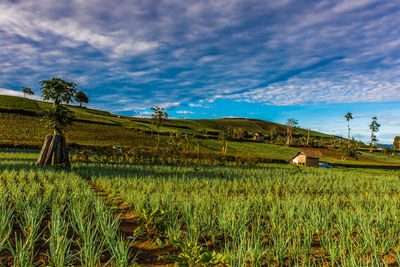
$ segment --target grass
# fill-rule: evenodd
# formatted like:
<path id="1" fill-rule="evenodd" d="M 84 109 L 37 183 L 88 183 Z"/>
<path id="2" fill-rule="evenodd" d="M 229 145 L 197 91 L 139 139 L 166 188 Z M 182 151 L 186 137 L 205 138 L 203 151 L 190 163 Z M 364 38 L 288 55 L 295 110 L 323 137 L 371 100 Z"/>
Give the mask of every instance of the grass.
<path id="1" fill-rule="evenodd" d="M 364 158 L 372 160 L 385 162 L 392 163 L 400 164 L 400 155 L 398 154 L 390 155 L 392 154 L 384 154 L 380 152 L 376 152 L 372 153 L 364 151 L 362 153 L 361 151 L 361 156 Z"/>
<path id="2" fill-rule="evenodd" d="M 44 168 L 40 169 L 31 168 L 34 161 L 31 154 L 10 152 L 0 154 L 0 223 L 0 259 L 2 266 L 77 266 L 95 266 L 107 264 L 114 266 L 131 266 L 134 262 L 129 251 L 132 244 L 119 236 L 118 227 L 120 223 L 119 217 L 105 205 L 102 199 L 98 197 L 87 181 L 74 172 Z M 116 255 L 114 245 L 126 253 Z M 7 243 L 2 242 L 7 238 Z"/>
<path id="3" fill-rule="evenodd" d="M 2 95 L 0 97 L 0 108 L 4 110 L 20 110 L 35 111 L 39 111 L 40 109 L 38 104 L 37 101 L 32 100 L 30 99 L 12 96 Z"/>
<path id="4" fill-rule="evenodd" d="M 113 147 L 113 146 L 129 148 L 141 147 L 154 149 L 157 145 L 156 128 L 148 118 L 135 118 L 115 115 L 108 112 L 73 106 L 68 106 L 74 113 L 77 120 L 66 131 L 67 140 L 70 146 Z M 160 126 L 161 138 L 160 147 L 166 148 L 171 146 L 169 135 L 172 132 L 179 132 L 181 140 L 176 142 L 184 142 L 179 149 L 197 151 L 205 153 L 221 153 L 224 142 L 216 139 L 218 134 L 230 127 L 242 128 L 249 133 L 258 132 L 268 133 L 270 127 L 275 127 L 283 131 L 285 126 L 275 123 L 252 119 L 238 119 L 209 119 L 191 120 L 187 119 L 167 120 Z M 10 96 L 0 96 L 0 143 L 0 147 L 40 148 L 46 135 L 53 132 L 39 116 L 40 112 L 51 107 L 51 103 Z M 296 152 L 295 148 L 281 146 L 265 143 L 256 143 L 245 140 L 240 142 L 236 141 L 228 141 L 228 154 L 239 154 L 246 156 L 268 159 L 287 160 Z M 342 161 L 331 158 L 323 159 L 329 163 L 342 163 L 362 165 L 379 165 L 395 163 L 400 163 L 400 158 L 393 156 L 385 156 L 379 153 L 371 154 L 363 151 L 363 158 L 370 159 L 370 162 L 353 161 L 349 160 Z M 330 138 L 331 136 L 312 131 L 311 135 L 318 138 Z M 297 134 L 306 135 L 306 130 L 298 128 Z M 24 114 L 25 110 L 30 113 Z"/>
<path id="5" fill-rule="evenodd" d="M 160 259 L 167 263 L 174 262 L 181 265 L 200 264 L 208 265 L 227 264 L 231 266 L 291 265 L 381 265 L 399 263 L 400 255 L 400 215 L 398 209 L 400 202 L 400 188 L 397 171 L 345 169 L 339 168 L 330 169 L 300 168 L 287 165 L 267 164 L 262 168 L 138 165 L 86 163 L 74 163 L 72 171 L 32 168 L 35 158 L 35 153 L 0 152 L 0 214 L 3 225 L 2 236 L 12 236 L 9 244 L 0 251 L 0 256 L 8 250 L 13 253 L 5 261 L 17 264 L 45 264 L 56 266 L 104 264 L 108 260 L 119 266 L 126 266 L 133 258 L 130 242 L 119 235 L 119 219 L 114 216 L 110 203 L 130 218 L 129 222 L 136 226 L 131 231 L 137 239 L 152 243 L 158 252 L 168 249 L 169 256 L 152 257 L 152 264 L 159 264 Z M 48 240 L 39 255 L 36 244 L 41 240 Z M 73 237 L 63 238 L 68 228 Z M 142 254 L 144 259 L 146 250 L 139 250 L 138 257 Z M 99 191 L 102 197 L 95 193 L 94 188 Z M 50 231 L 41 231 L 47 226 Z M 20 227 L 10 227 L 16 223 Z"/>
<path id="6" fill-rule="evenodd" d="M 397 206 L 400 202 L 400 189 L 396 172 L 384 171 L 363 171 L 348 169 L 320 170 L 308 168 L 295 168 L 288 166 L 259 168 L 192 167 L 142 166 L 116 165 L 109 169 L 106 165 L 79 165 L 79 172 L 92 178 L 95 183 L 109 193 L 109 198 L 122 198 L 144 224 L 141 234 L 151 236 L 154 240 L 163 239 L 165 243 L 177 246 L 181 249 L 181 253 L 172 259 L 179 263 L 188 264 L 198 262 L 210 255 L 214 255 L 211 260 L 220 260 L 233 266 L 251 265 L 342 264 L 352 255 L 359 264 L 383 264 L 394 260 L 399 246 L 397 227 Z"/>
<path id="7" fill-rule="evenodd" d="M 267 133 L 268 126 L 274 126 L 283 129 L 283 125 L 259 120 L 239 119 L 217 119 L 185 120 L 180 119 L 176 120 L 168 120 L 163 123 L 160 128 L 160 132 L 164 133 L 168 133 L 175 130 L 184 133 L 192 135 L 203 135 L 205 131 L 215 136 L 220 132 L 224 131 L 229 127 L 238 128 L 242 128 L 251 134 L 255 132 L 260 132 Z M 104 129 L 102 132 L 96 129 L 98 137 L 112 128 L 106 126 L 117 126 L 122 129 L 119 131 L 130 130 L 150 132 L 151 130 L 156 131 L 156 129 L 149 119 L 143 118 L 133 118 L 115 115 L 108 112 L 73 106 L 68 106 L 69 109 L 73 111 L 78 121 L 85 123 L 85 127 L 89 130 L 96 124 L 102 125 Z M 15 118 L 11 118 L 11 114 L 21 111 L 34 111 L 37 116 L 41 111 L 46 110 L 51 107 L 51 103 L 40 101 L 36 101 L 19 97 L 9 96 L 0 96 L 0 109 L 8 112 L 9 116 L 1 116 L 0 123 L 7 125 L 15 125 L 18 130 L 22 128 L 29 128 L 21 126 L 26 122 L 30 129 L 36 132 L 43 127 L 43 123 L 38 123 L 38 118 L 33 119 L 35 122 L 29 123 L 32 118 L 32 114 L 23 114 Z M 2 132 L 6 139 L 11 139 L 11 142 L 15 138 L 14 133 L 3 130 Z M 16 124 L 14 120 L 19 120 L 21 124 Z M 32 124 L 37 124 L 37 127 L 32 127 Z M 311 133 L 317 135 L 317 131 Z M 71 136 L 73 136 L 77 133 L 72 133 Z M 17 139 L 15 142 L 19 142 Z"/>
<path id="8" fill-rule="evenodd" d="M 327 163 L 332 163 L 348 165 L 360 165 L 371 166 L 378 165 L 382 166 L 389 165 L 393 165 L 395 164 L 390 164 L 390 162 L 385 162 L 369 161 L 351 160 L 345 159 L 347 160 L 343 160 L 334 158 L 324 158 L 319 161 Z"/>

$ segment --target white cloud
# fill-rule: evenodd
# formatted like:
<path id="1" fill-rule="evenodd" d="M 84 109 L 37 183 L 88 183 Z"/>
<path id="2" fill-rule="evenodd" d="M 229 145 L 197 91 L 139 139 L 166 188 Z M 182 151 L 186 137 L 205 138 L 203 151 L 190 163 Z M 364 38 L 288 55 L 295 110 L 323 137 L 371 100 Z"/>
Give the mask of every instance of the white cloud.
<path id="1" fill-rule="evenodd" d="M 0 95 L 5 95 L 14 96 L 23 97 L 24 95 L 22 91 L 21 92 L 13 90 L 8 89 L 0 88 Z M 26 95 L 26 98 L 37 100 L 40 100 L 41 98 L 39 96 L 35 95 Z"/>
<path id="2" fill-rule="evenodd" d="M 259 88 L 238 94 L 220 95 L 215 96 L 216 99 L 221 98 L 234 99 L 251 103 L 262 103 L 270 105 L 302 105 L 320 103 L 342 103 L 373 102 L 400 101 L 400 79 L 392 81 L 382 81 L 378 76 L 367 76 L 361 75 L 348 77 L 337 75 L 335 79 L 317 78 L 316 79 L 296 77 L 284 82 L 280 82 L 272 84 L 266 87 Z"/>
<path id="3" fill-rule="evenodd" d="M 192 111 L 180 110 L 181 111 L 176 111 L 177 114 L 194 114 L 196 113 Z"/>
<path id="4" fill-rule="evenodd" d="M 141 111 L 136 114 L 139 116 L 151 116 L 152 114 L 152 112 L 148 111 Z"/>
<path id="5" fill-rule="evenodd" d="M 189 103 L 188 106 L 193 107 L 202 107 L 202 104 L 199 104 Z"/>
<path id="6" fill-rule="evenodd" d="M 23 96 L 23 93 L 18 91 L 7 89 L 0 88 L 0 94 L 3 95 L 18 96 Z"/>
<path id="7" fill-rule="evenodd" d="M 149 42 L 141 41 L 135 42 L 131 41 L 127 41 L 127 42 L 117 45 L 113 48 L 114 56 L 119 56 L 117 57 L 126 56 L 131 56 L 140 53 L 146 52 L 154 49 L 158 47 L 160 44 L 156 42 Z"/>
<path id="8" fill-rule="evenodd" d="M 218 59 L 219 57 L 220 56 L 215 56 L 207 55 L 209 56 L 205 56 L 199 59 L 200 64 L 201 63 L 205 63 L 214 61 Z"/>
<path id="9" fill-rule="evenodd" d="M 12 81 L 17 84 L 37 83 L 45 75 L 51 76 L 59 75 L 84 85 L 93 96 L 94 100 L 111 109 L 132 111 L 158 103 L 166 107 L 175 107 L 183 103 L 204 100 L 198 103 L 211 102 L 218 98 L 228 98 L 243 101 L 280 105 L 368 101 L 398 101 L 400 69 L 398 65 L 399 32 L 396 22 L 400 14 L 394 7 L 398 4 L 394 1 L 351 0 L 310 2 L 304 1 L 276 1 L 270 0 L 251 2 L 242 0 L 168 1 L 161 2 L 145 1 L 140 2 L 123 0 L 118 5 L 109 1 L 58 1 L 44 0 L 39 2 L 31 1 L 0 2 L 0 29 L 4 35 L 0 40 L 0 68 L 0 81 Z M 322 61 L 328 57 L 344 57 L 334 62 L 302 73 L 297 71 Z M 120 96 L 117 102 L 114 98 L 99 98 L 100 94 L 115 94 Z M 127 99 L 120 97 L 133 93 L 134 97 Z M 289 75 L 280 81 L 273 78 Z M 10 86 L 0 82 L 3 87 Z M 374 9 L 368 7 L 374 3 Z"/>

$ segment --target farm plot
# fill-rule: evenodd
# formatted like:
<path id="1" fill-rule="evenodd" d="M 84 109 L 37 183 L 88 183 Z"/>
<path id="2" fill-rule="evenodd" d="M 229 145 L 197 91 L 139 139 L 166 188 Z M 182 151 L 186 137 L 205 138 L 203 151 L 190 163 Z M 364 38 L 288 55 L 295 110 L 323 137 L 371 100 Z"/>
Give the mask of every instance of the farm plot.
<path id="1" fill-rule="evenodd" d="M 396 264 L 400 262 L 400 214 L 399 207 L 400 186 L 398 173 L 389 171 L 296 169 L 287 167 L 252 168 L 200 167 L 136 166 L 115 165 L 111 166 L 97 165 L 87 165 L 78 167 L 83 174 L 91 177 L 96 186 L 107 192 L 109 199 L 122 199 L 124 205 L 131 207 L 134 215 L 142 226 L 136 234 L 147 235 L 160 244 L 172 244 L 180 249 L 181 254 L 170 256 L 174 261 L 181 264 L 199 263 L 210 264 L 224 263 L 232 266 L 289 265 L 368 265 Z"/>
<path id="2" fill-rule="evenodd" d="M 69 266 L 73 265 L 90 266 L 99 266 L 99 264 L 109 264 L 109 266 L 131 266 L 134 259 L 131 254 L 130 248 L 132 244 L 117 231 L 121 220 L 104 204 L 102 199 L 96 195 L 88 184 L 73 172 L 50 170 L 21 170 L 12 169 L 0 171 L 0 265 L 5 266 Z M 15 166 L 28 163 L 19 160 Z M 11 160 L 4 160 L 4 162 L 9 164 Z"/>
<path id="3" fill-rule="evenodd" d="M 400 194 L 399 173 L 394 171 L 370 170 L 296 168 L 284 165 L 269 165 L 265 168 L 213 167 L 184 167 L 144 165 L 75 163 L 72 171 L 32 168 L 35 154 L 21 153 L 0 153 L 0 261 L 2 265 L 29 266 L 33 264 L 57 266 L 79 265 L 88 266 L 126 266 L 137 263 L 148 267 L 157 264 L 169 264 L 206 266 L 219 264 L 223 266 L 316 265 L 397 265 L 400 261 Z M 135 238 L 135 244 L 127 237 Z M 117 217 L 116 212 L 124 214 Z"/>

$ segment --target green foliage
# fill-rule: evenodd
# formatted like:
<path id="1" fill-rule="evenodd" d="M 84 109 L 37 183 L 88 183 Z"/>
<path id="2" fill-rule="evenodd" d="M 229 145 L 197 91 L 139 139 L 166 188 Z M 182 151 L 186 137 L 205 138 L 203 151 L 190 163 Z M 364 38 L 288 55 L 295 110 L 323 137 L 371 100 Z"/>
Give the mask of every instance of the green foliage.
<path id="1" fill-rule="evenodd" d="M 0 252 L 7 247 L 7 242 L 10 236 L 12 229 L 12 222 L 14 214 L 14 208 L 7 205 L 8 199 L 8 194 L 6 194 L 0 190 Z"/>
<path id="2" fill-rule="evenodd" d="M 66 127 L 72 124 L 75 117 L 73 113 L 63 105 L 55 105 L 55 106 L 46 111 L 42 112 L 43 116 L 49 123 L 52 128 L 58 133 L 64 133 Z"/>
<path id="3" fill-rule="evenodd" d="M 73 101 L 73 97 L 77 91 L 76 84 L 72 82 L 68 82 L 63 80 L 59 78 L 53 78 L 50 80 L 42 80 L 40 83 L 42 87 L 40 89 L 42 93 L 42 98 L 45 100 L 52 100 L 57 106 L 57 104 L 61 104 L 63 102 L 67 104 L 68 104 Z"/>
<path id="4" fill-rule="evenodd" d="M 381 125 L 377 122 L 377 118 L 378 117 L 374 116 L 370 125 L 369 126 L 369 127 L 371 131 L 370 149 L 371 152 L 373 152 L 374 145 L 378 140 L 375 134 L 376 133 L 378 132 Z"/>
<path id="5" fill-rule="evenodd" d="M 82 106 L 82 103 L 86 103 L 87 105 L 89 103 L 89 99 L 87 95 L 83 92 L 82 91 L 78 91 L 74 96 L 75 101 L 81 104 L 79 105 Z"/>
<path id="6" fill-rule="evenodd" d="M 44 117 L 48 120 L 50 125 L 53 127 L 55 132 L 61 134 L 65 131 L 65 128 L 73 123 L 74 117 L 73 113 L 68 109 L 60 104 L 64 102 L 68 104 L 73 101 L 73 97 L 76 92 L 76 84 L 71 82 L 67 82 L 59 78 L 53 78 L 50 80 L 44 80 L 39 83 L 41 84 L 42 98 L 45 100 L 50 100 L 54 101 L 53 107 L 43 113 Z"/>
<path id="7" fill-rule="evenodd" d="M 400 136 L 396 136 L 395 138 L 394 136 L 393 146 L 394 150 L 400 150 Z"/>
<path id="8" fill-rule="evenodd" d="M 37 101 L 20 97 L 1 95 L 0 98 L 0 109 L 6 111 L 33 111 L 35 112 L 40 110 L 39 105 L 38 107 Z"/>
<path id="9" fill-rule="evenodd" d="M 228 259 L 227 255 L 222 254 L 215 251 L 210 252 L 206 249 L 196 242 L 188 241 L 176 240 L 171 242 L 172 244 L 181 249 L 181 253 L 177 255 L 169 255 L 163 258 L 172 260 L 180 266 L 184 267 L 188 266 L 208 266 L 227 263 L 227 259 Z"/>
<path id="10" fill-rule="evenodd" d="M 342 169 L 321 169 L 282 167 L 258 168 L 186 167 L 151 166 L 134 166 L 118 165 L 109 169 L 103 165 L 82 166 L 82 173 L 96 169 L 98 174 L 92 176 L 94 182 L 116 197 L 121 197 L 137 211 L 146 209 L 150 215 L 155 209 L 165 211 L 146 217 L 155 222 L 154 216 L 160 216 L 169 228 L 166 241 L 181 249 L 179 254 L 168 257 L 182 266 L 194 266 L 198 264 L 213 265 L 210 254 L 233 266 L 286 265 L 307 265 L 342 264 L 351 254 L 362 265 L 384 265 L 384 258 L 399 245 L 398 212 L 399 199 L 392 197 L 400 191 L 397 172 Z"/>
<path id="11" fill-rule="evenodd" d="M 357 158 L 360 156 L 359 147 L 360 149 L 360 145 L 353 137 L 350 142 L 349 140 L 348 143 L 342 143 L 340 144 L 340 148 L 342 159 L 343 160 L 350 157 L 351 158 L 359 159 Z"/>
<path id="12" fill-rule="evenodd" d="M 348 126 L 347 124 L 348 130 L 348 141 L 350 141 L 350 126 L 349 124 L 351 119 L 353 119 L 352 113 L 348 112 L 344 117 L 346 118 L 347 122 Z"/>
<path id="13" fill-rule="evenodd" d="M 157 135 L 158 133 L 157 140 L 157 146 L 159 145 L 160 139 L 160 126 L 163 121 L 167 119 L 168 119 L 168 113 L 163 111 L 165 109 L 158 106 L 153 106 L 155 107 L 151 107 L 152 112 L 153 110 L 152 116 L 152 120 L 155 125 L 156 125 L 157 129 Z"/>
<path id="14" fill-rule="evenodd" d="M 33 169 L 32 165 L 38 155 L 34 154 L 9 152 L 11 153 L 0 153 L 1 162 L 0 171 L 0 252 L 10 251 L 15 266 L 94 266 L 111 264 L 113 266 L 132 266 L 133 261 L 129 250 L 132 243 L 126 242 L 118 234 L 119 217 L 105 205 L 92 189 L 85 179 L 71 171 L 48 169 Z M 7 237 L 7 247 L 4 247 L 3 238 Z"/>
<path id="15" fill-rule="evenodd" d="M 25 98 L 25 95 L 34 95 L 34 93 L 31 88 L 26 87 L 22 87 L 22 91 L 24 95 Z"/>
<path id="16" fill-rule="evenodd" d="M 128 206 L 143 229 L 141 238 L 147 238 L 160 246 L 169 245 L 170 259 L 183 266 L 207 266 L 219 264 L 238 266 L 353 265 L 385 265 L 390 262 L 386 259 L 400 258 L 398 250 L 400 243 L 399 219 L 400 191 L 398 172 L 378 170 L 296 168 L 284 165 L 269 165 L 264 168 L 207 167 L 77 163 L 72 171 L 30 168 L 35 157 L 27 153 L 6 152 L 0 154 L 0 215 L 8 218 L 1 220 L 11 232 L 8 246 L 16 266 L 45 265 L 36 257 L 32 257 L 32 240 L 49 240 L 41 255 L 47 255 L 46 265 L 69 266 L 94 265 L 131 266 L 130 245 L 117 232 L 120 219 L 91 187 L 101 188 L 114 199 L 119 199 Z M 33 255 L 38 255 L 34 245 Z"/>
<path id="17" fill-rule="evenodd" d="M 361 156 L 364 158 L 381 162 L 394 163 L 400 164 L 400 155 L 398 154 L 392 155 L 392 154 L 374 153 L 363 151 L 362 153 L 361 151 Z"/>
<path id="18" fill-rule="evenodd" d="M 158 207 L 150 208 L 147 207 L 140 210 L 138 216 L 142 220 L 143 224 L 134 231 L 138 235 L 145 235 L 157 239 L 165 233 L 167 227 L 166 222 L 166 212 Z"/>

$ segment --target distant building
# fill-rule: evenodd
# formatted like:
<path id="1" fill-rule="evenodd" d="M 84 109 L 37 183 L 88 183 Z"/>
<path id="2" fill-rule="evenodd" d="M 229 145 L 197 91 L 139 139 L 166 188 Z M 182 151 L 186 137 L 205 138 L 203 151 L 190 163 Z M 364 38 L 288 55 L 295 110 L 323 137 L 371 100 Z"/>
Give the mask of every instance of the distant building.
<path id="1" fill-rule="evenodd" d="M 304 150 L 299 150 L 290 160 L 291 163 L 299 166 L 303 166 L 318 167 L 319 165 L 319 159 L 323 157 L 323 154 L 318 150 L 306 149 L 302 149 Z"/>
<path id="2" fill-rule="evenodd" d="M 262 133 L 256 132 L 253 134 L 253 139 L 254 141 L 263 142 L 264 140 L 264 135 Z"/>

